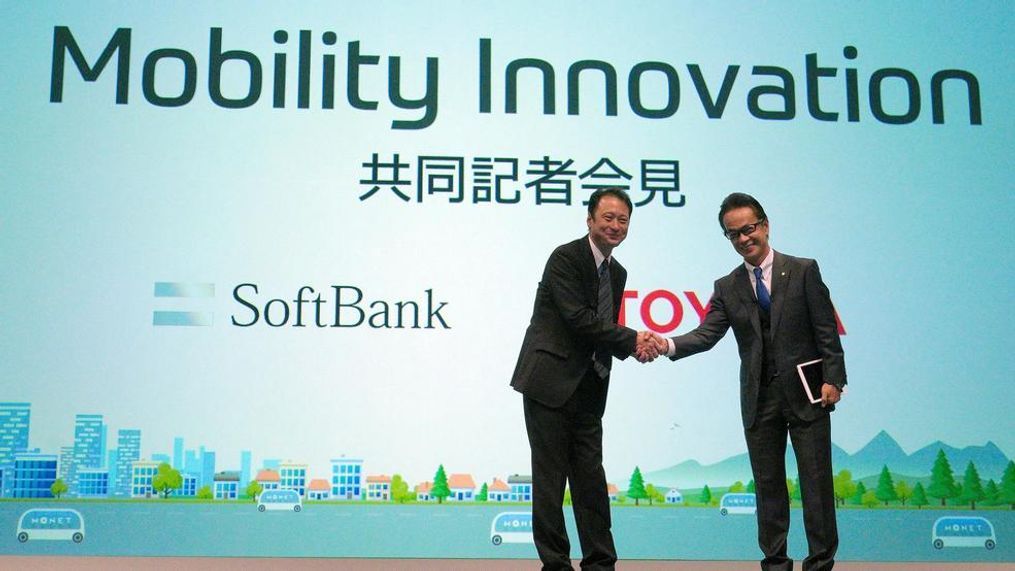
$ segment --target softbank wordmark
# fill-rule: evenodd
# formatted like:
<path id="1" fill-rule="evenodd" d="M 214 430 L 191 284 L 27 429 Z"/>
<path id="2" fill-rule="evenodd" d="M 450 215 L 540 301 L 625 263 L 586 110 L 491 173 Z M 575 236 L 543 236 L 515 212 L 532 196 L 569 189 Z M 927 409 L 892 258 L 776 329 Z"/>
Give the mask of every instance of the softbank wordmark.
<path id="1" fill-rule="evenodd" d="M 292 299 L 279 297 L 265 300 L 260 298 L 259 285 L 252 283 L 241 283 L 233 289 L 233 299 L 245 308 L 231 317 L 232 325 L 240 327 L 251 327 L 262 323 L 271 327 L 316 327 L 351 328 L 364 326 L 376 329 L 451 329 L 442 312 L 446 310 L 448 302 L 435 302 L 433 290 L 427 288 L 419 299 L 390 301 L 386 300 L 365 300 L 363 291 L 359 287 L 348 285 L 333 285 L 320 292 L 308 285 L 301 286 Z"/>
<path id="2" fill-rule="evenodd" d="M 542 100 L 543 115 L 555 115 L 562 99 L 570 116 L 581 114 L 581 81 L 604 87 L 600 107 L 607 117 L 618 115 L 618 98 L 625 97 L 630 113 L 649 120 L 673 117 L 682 105 L 682 93 L 711 120 L 724 119 L 730 101 L 737 101 L 755 120 L 784 121 L 806 116 L 797 107 L 806 108 L 806 115 L 817 121 L 853 123 L 871 117 L 884 124 L 904 125 L 926 116 L 928 98 L 932 124 L 944 124 L 947 116 L 974 125 L 982 124 L 979 81 L 973 73 L 960 69 L 943 69 L 922 78 L 903 67 L 862 65 L 858 48 L 846 44 L 840 55 L 808 53 L 795 65 L 750 65 L 748 78 L 738 62 L 707 69 L 696 63 L 676 65 L 660 61 L 638 62 L 625 71 L 602 59 L 581 59 L 565 67 L 533 56 L 496 62 L 492 39 L 480 37 L 476 65 L 478 113 L 489 114 L 502 102 L 504 114 L 517 114 L 519 94 Z M 210 28 L 206 63 L 197 61 L 204 49 L 158 48 L 144 56 L 141 71 L 141 92 L 146 102 L 159 107 L 179 107 L 189 104 L 196 96 L 199 78 L 207 84 L 208 97 L 215 106 L 230 109 L 249 108 L 260 101 L 267 74 L 272 108 L 290 108 L 287 68 L 296 59 L 296 109 L 310 109 L 312 96 L 322 109 L 336 108 L 336 76 L 345 72 L 347 106 L 356 110 L 377 111 L 383 95 L 367 87 L 362 78 L 387 78 L 387 99 L 395 108 L 412 112 L 417 118 L 392 120 L 392 129 L 425 129 L 435 122 L 438 111 L 438 57 L 425 57 L 423 88 L 404 89 L 401 56 L 387 56 L 385 71 L 380 55 L 367 53 L 358 40 L 346 43 L 343 67 L 338 60 L 338 35 L 331 30 L 316 35 L 310 30 L 300 30 L 294 39 L 285 29 L 273 32 L 271 53 L 255 53 L 246 34 L 231 34 L 227 48 L 222 27 Z M 117 28 L 101 53 L 86 55 L 68 26 L 54 27 L 50 102 L 63 102 L 67 55 L 85 81 L 96 81 L 116 55 L 116 104 L 128 104 L 131 69 L 132 28 Z M 240 78 L 223 90 L 223 67 L 229 65 L 229 78 Z M 557 91 L 558 82 L 567 85 L 563 98 Z"/>

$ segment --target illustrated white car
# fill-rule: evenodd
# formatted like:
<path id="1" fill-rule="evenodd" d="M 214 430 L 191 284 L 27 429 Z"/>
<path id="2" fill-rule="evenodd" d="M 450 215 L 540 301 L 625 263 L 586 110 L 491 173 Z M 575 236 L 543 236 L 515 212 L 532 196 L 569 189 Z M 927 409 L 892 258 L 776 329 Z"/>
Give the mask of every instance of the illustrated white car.
<path id="1" fill-rule="evenodd" d="M 533 537 L 532 516 L 531 512 L 502 512 L 495 517 L 491 525 L 491 542 L 496 546 L 505 543 L 534 543 Z"/>
<path id="2" fill-rule="evenodd" d="M 720 501 L 720 514 L 724 516 L 731 514 L 756 514 L 756 495 L 753 493 L 728 493 L 723 495 Z"/>
<path id="3" fill-rule="evenodd" d="M 261 493 L 258 499 L 257 509 L 261 512 L 268 510 L 279 510 L 299 512 L 302 510 L 302 501 L 299 493 L 294 490 L 268 490 Z"/>
<path id="4" fill-rule="evenodd" d="M 79 544 L 83 541 L 85 532 L 84 519 L 78 511 L 71 509 L 43 508 L 45 509 L 30 509 L 23 513 L 19 520 L 16 534 L 18 541 L 23 543 L 32 540 L 69 540 Z"/>
<path id="5" fill-rule="evenodd" d="M 932 534 L 932 544 L 934 548 L 941 549 L 945 547 L 983 547 L 989 550 L 995 549 L 996 543 L 996 537 L 994 529 L 990 521 L 982 517 L 970 516 L 948 516 L 938 518 L 934 524 Z"/>

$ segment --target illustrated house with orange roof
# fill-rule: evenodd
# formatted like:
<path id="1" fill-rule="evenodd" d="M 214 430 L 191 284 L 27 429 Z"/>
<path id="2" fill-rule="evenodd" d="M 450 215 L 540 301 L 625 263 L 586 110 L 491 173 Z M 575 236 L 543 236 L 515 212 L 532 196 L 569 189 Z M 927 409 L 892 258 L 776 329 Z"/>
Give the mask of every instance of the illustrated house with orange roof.
<path id="1" fill-rule="evenodd" d="M 619 489 L 616 485 L 612 483 L 608 483 L 607 488 L 609 499 L 612 502 L 616 502 L 618 498 Z"/>
<path id="2" fill-rule="evenodd" d="M 327 479 L 312 479 L 308 487 L 307 496 L 309 500 L 326 500 L 330 499 L 331 487 Z"/>
<path id="3" fill-rule="evenodd" d="M 368 475 L 366 479 L 367 483 L 367 500 L 378 501 L 391 501 L 391 477 L 384 475 Z"/>
<path id="4" fill-rule="evenodd" d="M 447 500 L 451 501 L 473 501 L 476 487 L 471 474 L 451 474 L 448 479 L 448 486 L 451 493 Z"/>
<path id="5" fill-rule="evenodd" d="M 510 501 L 511 497 L 511 488 L 507 483 L 495 477 L 489 487 L 487 497 L 489 502 L 501 502 Z"/>
<path id="6" fill-rule="evenodd" d="M 280 489 L 280 477 L 277 471 L 270 469 L 262 469 L 257 473 L 255 481 L 262 486 L 262 491 L 275 490 Z"/>
<path id="7" fill-rule="evenodd" d="M 420 502 L 426 502 L 433 501 L 434 499 L 431 494 L 433 483 L 429 481 L 425 481 L 415 486 L 414 490 L 416 493 L 416 499 Z"/>

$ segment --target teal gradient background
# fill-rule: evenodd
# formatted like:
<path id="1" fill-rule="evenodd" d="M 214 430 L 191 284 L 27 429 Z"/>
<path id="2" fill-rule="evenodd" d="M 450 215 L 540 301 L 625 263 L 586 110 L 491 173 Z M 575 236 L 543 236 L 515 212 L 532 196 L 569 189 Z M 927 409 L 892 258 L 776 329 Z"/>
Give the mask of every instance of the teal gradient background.
<path id="1" fill-rule="evenodd" d="M 450 204 L 435 197 L 404 203 L 385 188 L 363 202 L 364 161 L 397 153 L 412 164 L 423 155 L 519 158 L 573 158 L 580 173 L 605 156 L 636 177 L 641 159 L 679 159 L 685 207 L 664 208 L 659 198 L 634 212 L 629 238 L 614 254 L 628 268 L 630 290 L 694 291 L 704 302 L 717 279 L 740 261 L 715 223 L 718 204 L 732 190 L 755 194 L 771 216 L 771 242 L 778 251 L 817 259 L 844 326 L 849 390 L 833 419 L 833 440 L 851 453 L 884 429 L 909 453 L 938 439 L 957 447 L 994 442 L 1010 457 L 1015 451 L 1010 394 L 1013 375 L 1013 126 L 1012 4 L 1003 2 L 935 3 L 579 3 L 207 3 L 8 3 L 0 7 L 5 56 L 0 67 L 0 269 L 0 400 L 32 403 L 31 446 L 51 454 L 72 443 L 75 413 L 102 413 L 111 430 L 141 428 L 143 456 L 170 452 L 175 435 L 216 450 L 219 469 L 238 469 L 239 451 L 309 463 L 312 477 L 325 477 L 330 457 L 363 457 L 366 473 L 402 473 L 410 483 L 431 479 L 438 463 L 483 481 L 529 471 L 520 396 L 507 387 L 542 268 L 552 248 L 585 233 L 583 206 L 535 205 L 529 189 L 518 205 Z M 635 465 L 648 472 L 692 458 L 708 464 L 742 452 L 735 343 L 730 337 L 711 352 L 679 363 L 616 363 L 604 428 L 607 478 L 624 488 Z M 448 330 L 234 327 L 249 314 L 230 294 L 241 283 L 259 284 L 258 300 L 293 299 L 300 286 L 354 285 L 370 300 L 425 299 L 424 289 L 447 303 Z M 115 60 L 95 83 L 84 83 L 68 56 L 62 104 L 49 101 L 54 26 L 68 26 L 91 63 L 118 27 L 132 28 L 129 104 L 114 104 Z M 260 102 L 244 110 L 218 108 L 208 97 L 209 30 L 223 27 L 223 48 L 252 51 L 265 67 Z M 194 101 L 176 109 L 153 107 L 141 94 L 141 69 L 146 54 L 167 46 L 187 50 L 198 62 Z M 865 91 L 871 72 L 892 66 L 909 70 L 919 79 L 923 110 L 912 125 L 886 125 L 873 118 Z M 638 118 L 627 101 L 629 69 L 643 61 L 667 62 L 680 77 L 680 107 L 672 118 Z M 393 130 L 391 121 L 420 118 L 422 111 L 396 109 L 387 99 L 387 56 L 401 56 L 405 96 L 422 95 L 425 57 L 439 58 L 437 118 L 426 130 Z M 796 79 L 796 119 L 761 121 L 747 112 L 748 91 L 773 79 L 750 74 L 756 64 L 787 67 Z M 514 58 L 544 58 L 556 69 L 556 114 L 544 115 L 534 72 L 522 72 L 517 114 L 504 113 L 504 69 Z M 581 114 L 567 115 L 566 69 L 584 58 L 610 62 L 619 75 L 618 116 L 605 116 L 601 78 L 582 74 Z M 930 76 L 943 69 L 966 69 L 979 80 L 983 125 L 970 125 L 961 83 L 945 83 L 945 124 L 931 123 Z M 685 65 L 699 64 L 714 95 L 728 64 L 741 66 L 722 119 L 707 118 Z M 360 93 L 379 102 L 377 111 L 352 109 L 345 98 L 347 41 L 382 59 L 362 72 Z M 820 81 L 822 109 L 840 112 L 839 122 L 818 122 L 807 113 L 804 62 L 808 52 L 840 73 Z M 310 109 L 296 109 L 296 39 L 299 30 L 314 31 Z M 479 38 L 491 38 L 493 59 L 492 113 L 479 113 Z M 155 310 L 213 312 L 211 327 L 152 327 Z M 271 57 L 278 50 L 288 54 L 287 108 L 271 108 Z M 214 298 L 155 298 L 154 282 L 213 283 Z M 320 109 L 320 54 L 337 56 L 335 109 Z M 860 122 L 845 122 L 844 68 L 859 70 Z M 182 65 L 167 60 L 157 67 L 157 93 L 178 94 Z M 233 98 L 246 91 L 243 65 L 224 66 L 224 92 Z M 644 104 L 660 108 L 665 101 L 659 74 L 644 76 Z M 905 104 L 900 82 L 885 81 L 885 109 L 900 114 Z M 687 303 L 678 334 L 699 323 Z M 627 309 L 628 325 L 643 329 L 635 304 Z M 275 29 L 290 32 L 285 47 L 272 42 Z M 321 33 L 335 31 L 336 46 L 321 46 Z M 859 49 L 855 61 L 842 57 L 845 45 Z"/>

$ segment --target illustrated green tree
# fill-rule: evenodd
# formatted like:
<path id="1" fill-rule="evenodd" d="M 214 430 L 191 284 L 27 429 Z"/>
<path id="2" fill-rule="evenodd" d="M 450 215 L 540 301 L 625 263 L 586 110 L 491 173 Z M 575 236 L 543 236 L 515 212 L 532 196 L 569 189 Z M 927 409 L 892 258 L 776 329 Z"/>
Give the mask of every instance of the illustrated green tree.
<path id="1" fill-rule="evenodd" d="M 395 474 L 392 476 L 391 487 L 391 497 L 394 502 L 403 503 L 409 498 L 409 488 L 408 484 L 400 474 Z"/>
<path id="2" fill-rule="evenodd" d="M 919 510 L 924 506 L 929 504 L 923 484 L 918 482 L 913 489 L 911 501 L 911 505 L 918 507 Z"/>
<path id="3" fill-rule="evenodd" d="M 972 510 L 976 510 L 976 502 L 984 499 L 984 492 L 981 480 L 974 463 L 970 461 L 967 466 L 964 475 L 961 494 L 958 498 L 963 502 L 968 502 Z"/>
<path id="4" fill-rule="evenodd" d="M 913 492 L 905 480 L 899 480 L 895 485 L 896 496 L 903 506 L 905 506 L 907 501 L 909 500 Z"/>
<path id="5" fill-rule="evenodd" d="M 752 478 L 747 485 L 746 490 L 747 493 L 756 493 L 756 487 L 755 482 Z"/>
<path id="6" fill-rule="evenodd" d="M 639 500 L 648 498 L 648 495 L 645 489 L 645 483 L 639 467 L 636 466 L 630 480 L 628 489 L 626 493 L 627 497 L 635 499 L 636 505 L 639 505 Z"/>
<path id="7" fill-rule="evenodd" d="M 154 491 L 161 494 L 165 500 L 171 493 L 182 486 L 182 477 L 179 471 L 173 468 L 167 463 L 163 462 L 158 466 L 156 475 L 155 473 L 152 483 Z"/>
<path id="8" fill-rule="evenodd" d="M 1015 461 L 1009 461 L 1006 467 L 1002 477 L 998 499 L 999 504 L 1006 504 L 1010 505 L 1010 509 L 1015 510 Z"/>
<path id="9" fill-rule="evenodd" d="M 449 497 L 451 493 L 448 484 L 448 480 L 443 466 L 441 463 L 434 477 L 434 482 L 431 491 L 431 496 L 437 498 L 440 505 L 445 498 Z"/>
<path id="10" fill-rule="evenodd" d="M 862 505 L 864 495 L 867 491 L 866 486 L 861 482 L 857 482 L 854 493 L 849 502 L 853 505 Z"/>
<path id="11" fill-rule="evenodd" d="M 943 449 L 939 449 L 936 459 L 932 468 L 931 481 L 929 486 L 926 491 L 928 496 L 940 500 L 941 506 L 945 506 L 947 499 L 956 497 L 958 492 L 952 470 Z"/>
<path id="12" fill-rule="evenodd" d="M 486 502 L 488 499 L 488 484 L 484 482 L 479 492 L 475 498 L 476 502 Z"/>
<path id="13" fill-rule="evenodd" d="M 745 492 L 746 488 L 742 481 L 736 481 L 731 485 L 729 489 L 729 493 L 741 493 Z"/>
<path id="14" fill-rule="evenodd" d="M 646 484 L 646 493 L 647 493 L 650 506 L 655 502 L 664 503 L 665 501 L 665 495 L 652 484 Z"/>
<path id="15" fill-rule="evenodd" d="M 874 490 L 867 490 L 863 495 L 861 501 L 862 505 L 868 508 L 874 508 L 878 503 L 878 499 Z"/>
<path id="16" fill-rule="evenodd" d="M 985 505 L 993 506 L 998 504 L 999 495 L 1000 491 L 993 479 L 989 479 L 987 483 L 984 486 L 984 497 L 981 503 Z"/>
<path id="17" fill-rule="evenodd" d="M 837 505 L 845 505 L 846 500 L 852 497 L 856 492 L 856 483 L 853 483 L 851 471 L 843 469 L 833 477 L 833 490 L 835 499 Z"/>
<path id="18" fill-rule="evenodd" d="M 214 496 L 211 487 L 206 485 L 198 489 L 196 493 L 197 499 L 201 499 L 205 500 L 209 499 L 213 499 Z"/>
<path id="19" fill-rule="evenodd" d="M 252 480 L 248 484 L 245 489 L 245 494 L 252 499 L 255 503 L 263 490 L 263 486 L 256 481 Z"/>
<path id="20" fill-rule="evenodd" d="M 786 480 L 786 484 L 788 496 L 791 500 L 798 499 L 799 497 L 799 492 L 797 483 L 793 479 L 787 478 Z"/>
<path id="21" fill-rule="evenodd" d="M 896 492 L 893 479 L 887 465 L 883 465 L 883 468 L 880 474 L 878 484 L 875 493 L 875 497 L 887 506 L 889 502 L 898 500 L 898 495 Z"/>
<path id="22" fill-rule="evenodd" d="M 566 487 L 565 490 L 563 502 L 564 505 L 571 505 L 572 501 L 570 489 L 569 487 Z"/>
<path id="23" fill-rule="evenodd" d="M 790 496 L 791 500 L 794 500 L 800 502 L 802 501 L 802 495 L 799 478 L 796 478 L 793 483 L 793 487 Z"/>
<path id="24" fill-rule="evenodd" d="M 712 500 L 712 494 L 710 489 L 708 485 L 705 485 L 700 494 L 699 498 L 699 502 L 705 505 L 709 505 Z"/>
<path id="25" fill-rule="evenodd" d="M 53 496 L 58 499 L 65 493 L 68 491 L 68 487 L 64 480 L 58 478 L 52 483 L 50 487 L 50 491 Z"/>

